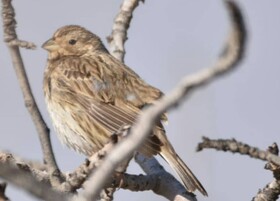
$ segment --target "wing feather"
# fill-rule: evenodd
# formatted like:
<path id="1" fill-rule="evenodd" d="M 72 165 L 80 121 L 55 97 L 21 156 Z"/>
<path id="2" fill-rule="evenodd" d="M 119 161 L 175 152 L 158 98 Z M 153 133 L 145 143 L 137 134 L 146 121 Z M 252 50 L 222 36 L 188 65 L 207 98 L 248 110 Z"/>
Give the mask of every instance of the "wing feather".
<path id="1" fill-rule="evenodd" d="M 94 126 L 99 125 L 97 126 L 104 128 L 99 131 L 106 131 L 107 136 L 117 131 L 126 125 L 133 125 L 136 121 L 142 107 L 139 103 L 143 105 L 148 104 L 141 100 L 137 100 L 137 104 L 123 99 L 125 92 L 130 90 L 131 92 L 136 93 L 134 88 L 127 88 L 129 82 L 135 84 L 134 77 L 130 81 L 131 72 L 123 74 L 127 76 L 123 80 L 123 76 L 115 76 L 121 73 L 111 72 L 106 72 L 110 70 L 109 68 L 99 63 L 90 61 L 89 59 L 83 58 L 70 57 L 70 58 L 65 59 L 55 68 L 53 73 L 56 73 L 56 81 L 63 80 L 63 83 L 57 83 L 56 89 L 56 93 L 70 94 L 71 96 L 72 107 L 77 107 L 77 111 L 82 119 L 83 113 L 86 118 L 90 118 L 88 121 L 94 122 Z M 162 144 L 156 135 L 153 134 L 147 139 L 145 144 L 141 147 L 140 151 L 149 156 L 159 153 Z M 153 95 L 161 94 L 153 88 Z M 145 87 L 141 86 L 139 90 L 142 94 Z M 164 131 L 160 126 L 156 126 L 156 129 Z M 95 133 L 88 133 L 94 138 Z M 82 124 L 79 126 L 86 126 L 86 124 Z M 145 85 L 144 80 L 141 84 Z M 88 131 L 85 127 L 84 131 Z"/>

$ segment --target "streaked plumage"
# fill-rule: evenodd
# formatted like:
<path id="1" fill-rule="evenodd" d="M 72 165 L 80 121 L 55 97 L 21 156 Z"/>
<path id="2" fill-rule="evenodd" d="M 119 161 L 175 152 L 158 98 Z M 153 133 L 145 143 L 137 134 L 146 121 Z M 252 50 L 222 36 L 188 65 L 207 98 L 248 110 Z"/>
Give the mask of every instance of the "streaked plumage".
<path id="1" fill-rule="evenodd" d="M 102 148 L 111 134 L 126 125 L 132 125 L 135 121 L 142 108 L 152 103 L 164 94 L 161 91 L 151 86 L 144 81 L 132 70 L 109 54 L 99 38 L 95 35 L 87 30 L 79 26 L 70 25 L 61 28 L 57 30 L 52 38 L 46 42 L 43 46 L 49 53 L 47 66 L 44 76 L 44 92 L 47 105 L 50 115 L 57 133 L 61 141 L 75 150 L 89 156 Z M 208 195 L 203 187 L 190 170 L 179 157 L 167 139 L 163 126 L 159 123 L 155 127 L 150 137 L 139 151 L 148 156 L 159 154 L 168 162 L 181 178 L 187 190 L 192 192 L 197 189 L 204 195 Z M 163 114 L 162 120 L 167 120 Z"/>

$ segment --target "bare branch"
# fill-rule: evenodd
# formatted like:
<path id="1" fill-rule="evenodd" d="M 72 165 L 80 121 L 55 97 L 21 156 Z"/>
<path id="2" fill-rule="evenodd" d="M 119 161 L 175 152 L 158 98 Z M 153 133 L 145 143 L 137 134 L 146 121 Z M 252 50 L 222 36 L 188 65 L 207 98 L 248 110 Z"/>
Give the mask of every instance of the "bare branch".
<path id="1" fill-rule="evenodd" d="M 253 201 L 275 201 L 278 199 L 280 192 L 280 165 L 270 162 L 269 162 L 265 165 L 265 169 L 268 169 L 272 171 L 274 176 L 275 180 L 265 186 L 263 189 L 259 190 L 258 194 L 253 198 Z M 278 156 L 279 155 L 279 151 L 278 147 L 276 143 L 273 143 L 272 146 L 269 146 L 267 152 Z"/>
<path id="2" fill-rule="evenodd" d="M 125 51 L 124 44 L 127 39 L 127 31 L 130 25 L 131 20 L 134 9 L 139 5 L 140 0 L 124 0 L 120 8 L 120 10 L 115 19 L 114 22 L 111 35 L 107 37 L 107 41 L 108 41 L 111 52 L 112 55 L 121 61 L 125 61 L 124 60 Z"/>
<path id="3" fill-rule="evenodd" d="M 154 192 L 159 195 L 163 196 L 169 200 L 180 201 L 195 201 L 197 200 L 194 194 L 192 193 L 187 192 L 184 186 L 179 182 L 169 173 L 164 170 L 164 169 L 158 162 L 155 158 L 147 158 L 144 156 L 140 154 L 136 154 L 135 159 L 136 161 L 148 175 L 148 177 L 157 177 L 156 182 L 157 185 L 151 189 Z"/>
<path id="4" fill-rule="evenodd" d="M 41 144 L 43 150 L 44 160 L 49 167 L 49 172 L 53 175 L 55 183 L 58 179 L 58 175 L 60 174 L 53 152 L 50 141 L 49 130 L 41 115 L 31 90 L 25 70 L 25 69 L 18 45 L 23 46 L 27 48 L 29 47 L 31 48 L 35 46 L 32 43 L 24 42 L 17 39 L 16 28 L 15 12 L 10 0 L 2 0 L 2 13 L 4 33 L 4 41 L 6 42 L 11 55 L 13 66 L 17 76 L 23 95 L 25 104 L 31 116 L 36 128 L 39 135 L 40 140 Z"/>
<path id="5" fill-rule="evenodd" d="M 278 147 L 276 143 L 275 143 L 266 151 L 261 150 L 255 147 L 250 146 L 250 145 L 239 142 L 234 139 L 226 140 L 221 139 L 215 140 L 210 139 L 203 136 L 203 142 L 198 144 L 197 151 L 201 151 L 204 149 L 215 149 L 219 151 L 228 151 L 234 153 L 238 153 L 242 155 L 247 155 L 253 158 L 263 160 L 268 162 L 264 168 L 268 169 L 272 171 L 275 178 L 275 180 L 266 185 L 263 189 L 259 191 L 257 195 L 253 199 L 253 201 L 275 201 L 278 199 L 280 192 L 280 158 L 278 155 Z"/>
<path id="6" fill-rule="evenodd" d="M 117 145 L 113 151 L 108 155 L 100 166 L 90 178 L 88 184 L 85 188 L 85 191 L 82 196 L 81 200 L 96 199 L 100 191 L 103 187 L 106 181 L 110 176 L 118 164 L 125 159 L 139 147 L 152 130 L 154 124 L 164 112 L 179 105 L 184 98 L 196 89 L 205 85 L 234 68 L 241 59 L 242 58 L 245 45 L 245 40 L 246 32 L 242 16 L 239 8 L 234 2 L 226 1 L 227 6 L 230 13 L 232 24 L 232 29 L 223 54 L 219 59 L 214 66 L 205 69 L 193 75 L 185 77 L 176 88 L 152 106 L 146 109 L 140 116 L 138 121 L 131 131 L 131 134 Z M 95 185 L 97 180 L 100 185 Z"/>
<path id="7" fill-rule="evenodd" d="M 261 189 L 258 193 L 252 200 L 253 201 L 276 201 L 278 199 L 280 192 L 280 184 L 279 180 L 275 180 L 265 186 L 265 188 Z"/>
<path id="8" fill-rule="evenodd" d="M 133 191 L 138 191 L 157 190 L 159 182 L 164 182 L 164 179 L 160 178 L 163 174 L 161 173 L 165 171 L 158 163 L 158 165 L 160 168 L 160 175 L 151 173 L 147 176 L 141 175 L 132 175 L 120 172 L 115 172 L 111 179 L 109 179 L 106 185 L 108 187 L 127 189 Z M 118 141 L 112 140 L 101 149 L 101 150 L 97 152 L 84 163 L 80 166 L 72 173 L 71 173 L 66 176 L 66 182 L 62 184 L 63 188 L 67 191 L 73 191 L 78 189 L 82 187 L 88 176 L 93 170 L 93 169 L 98 167 L 104 158 L 107 154 L 107 153 L 111 151 L 117 142 Z M 176 182 L 181 185 L 177 180 Z M 185 193 L 185 189 L 183 188 L 183 189 Z"/>
<path id="9" fill-rule="evenodd" d="M 253 158 L 259 159 L 270 162 L 275 164 L 280 165 L 280 157 L 276 156 L 276 155 L 271 153 L 268 151 L 264 151 L 259 149 L 255 147 L 251 147 L 250 145 L 239 142 L 234 139 L 229 140 L 217 139 L 219 140 L 214 140 L 204 137 L 203 138 L 203 142 L 199 143 L 196 151 L 200 151 L 206 148 L 210 148 L 215 149 L 221 151 L 228 151 L 234 153 L 239 153 L 243 155 L 247 155 Z"/>
<path id="10" fill-rule="evenodd" d="M 11 154 L 3 153 L 3 151 L 0 155 L 0 176 L 4 179 L 17 186 L 25 190 L 38 198 L 46 200 L 52 200 L 57 201 L 66 200 L 66 196 L 55 191 L 51 187 L 49 182 L 47 182 L 47 178 L 48 174 L 41 172 L 39 177 L 39 170 L 33 171 L 33 169 L 24 163 L 18 161 L 14 159 L 14 158 Z"/>
<path id="11" fill-rule="evenodd" d="M 124 61 L 125 52 L 124 43 L 126 42 L 127 38 L 127 32 L 132 18 L 132 14 L 134 10 L 138 5 L 140 1 L 138 0 L 124 0 L 120 8 L 120 10 L 115 19 L 111 35 L 107 37 L 107 41 L 108 41 L 111 52 L 111 54 L 115 56 L 118 60 Z M 148 182 L 144 180 L 146 179 L 144 176 L 140 178 L 137 178 L 141 180 L 136 180 L 140 183 L 136 185 L 138 187 L 135 189 L 131 189 L 132 185 L 127 183 L 126 189 L 127 188 L 131 188 L 129 189 L 133 191 L 146 190 L 152 190 L 150 185 L 146 185 L 151 183 Z M 126 178 L 128 183 L 130 181 L 129 178 Z M 165 174 L 171 175 L 169 173 L 165 172 Z M 147 157 L 146 160 L 150 160 Z M 153 160 L 157 160 L 154 157 Z M 162 169 L 163 173 L 164 169 Z M 162 181 L 164 180 L 159 180 Z M 122 181 L 125 182 L 127 181 Z M 145 185 L 140 185 L 143 184 Z"/>
<path id="12" fill-rule="evenodd" d="M 45 183 L 50 183 L 49 180 L 49 176 L 44 165 L 39 164 L 39 163 L 28 161 L 25 160 L 19 157 L 16 157 L 10 153 L 2 152 L 0 152 L 0 163 L 3 164 L 9 164 L 22 170 L 27 174 L 29 174 L 33 176 L 36 180 L 41 181 Z"/>
<path id="13" fill-rule="evenodd" d="M 105 145 L 102 149 L 95 153 L 89 158 L 73 172 L 67 175 L 66 180 L 62 185 L 65 190 L 69 191 L 73 191 L 79 189 L 84 183 L 88 176 L 92 171 L 95 168 L 99 166 L 101 162 L 113 148 L 118 141 L 120 136 L 114 134 L 111 138 L 110 142 Z"/>
<path id="14" fill-rule="evenodd" d="M 158 175 L 148 175 L 150 176 L 144 175 L 133 175 L 125 173 L 123 174 L 115 177 L 113 181 L 113 185 L 118 188 L 126 189 L 137 192 L 138 191 L 145 191 L 152 190 L 157 187 L 158 177 Z"/>

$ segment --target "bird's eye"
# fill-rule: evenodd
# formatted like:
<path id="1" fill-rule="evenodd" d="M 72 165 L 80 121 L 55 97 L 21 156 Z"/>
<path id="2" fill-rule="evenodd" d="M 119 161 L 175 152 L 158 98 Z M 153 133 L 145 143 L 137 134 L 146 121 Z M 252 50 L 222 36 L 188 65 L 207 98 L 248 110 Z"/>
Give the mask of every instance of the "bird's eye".
<path id="1" fill-rule="evenodd" d="M 69 44 L 73 45 L 76 44 L 77 41 L 73 39 L 71 39 L 70 41 L 69 39 Z"/>

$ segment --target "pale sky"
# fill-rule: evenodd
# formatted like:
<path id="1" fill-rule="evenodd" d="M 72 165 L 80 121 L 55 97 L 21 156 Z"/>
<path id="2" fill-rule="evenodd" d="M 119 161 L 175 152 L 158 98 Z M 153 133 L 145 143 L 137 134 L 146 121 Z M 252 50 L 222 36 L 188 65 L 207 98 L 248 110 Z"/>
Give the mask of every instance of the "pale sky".
<path id="1" fill-rule="evenodd" d="M 166 128 L 168 137 L 179 154 L 197 176 L 208 192 L 209 197 L 205 198 L 198 193 L 198 200 L 204 201 L 220 201 L 251 200 L 254 195 L 269 182 L 273 180 L 272 173 L 264 169 L 265 162 L 243 156 L 209 150 L 197 153 L 195 149 L 202 136 L 207 136 L 211 138 L 233 138 L 260 148 L 265 149 L 274 142 L 279 142 L 280 126 L 279 122 L 280 116 L 279 110 L 280 96 L 280 63 L 279 56 L 280 48 L 279 1 L 256 1 L 249 0 L 240 2 L 244 12 L 249 33 L 248 50 L 243 62 L 235 71 L 210 85 L 195 92 L 187 98 L 183 105 L 169 114 L 169 124 Z M 227 35 L 229 26 L 227 13 L 221 1 L 199 1 L 166 0 L 156 1 L 146 0 L 144 4 L 140 4 L 135 13 L 128 34 L 129 39 L 126 44 L 126 53 L 125 62 L 148 82 L 166 92 L 172 89 L 183 76 L 199 70 L 212 64 L 219 54 Z M 34 1 L 30 0 L 13 0 L 18 24 L 18 38 L 34 42 L 38 47 L 35 51 L 22 49 L 21 51 L 34 94 L 41 111 L 50 128 L 54 149 L 59 165 L 63 171 L 71 171 L 84 160 L 84 156 L 78 154 L 61 145 L 53 130 L 45 105 L 42 88 L 43 73 L 47 56 L 47 52 L 39 47 L 50 37 L 56 29 L 67 24 L 76 24 L 84 26 L 101 37 L 106 45 L 106 37 L 110 34 L 114 18 L 119 8 L 121 0 L 108 1 L 96 0 L 73 1 L 65 0 Z M 10 151 L 22 157 L 37 160 L 42 160 L 42 155 L 38 137 L 30 117 L 24 105 L 23 99 L 12 66 L 9 54 L 5 45 L 1 39 L 0 44 L 2 70 L 0 76 L 0 91 L 2 95 L 0 102 L 0 131 L 2 138 L 0 142 L 0 149 Z M 160 201 L 165 199 L 150 192 L 134 192 L 119 190 L 115 195 L 115 200 L 147 200 Z M 8 184 L 7 194 L 11 199 L 24 201 L 36 199 Z M 138 174 L 142 173 L 136 164 L 132 163 L 129 169 L 129 173 Z M 170 170 L 164 161 L 159 160 L 165 167 Z M 3 39 L 1 26 L 0 34 Z"/>

